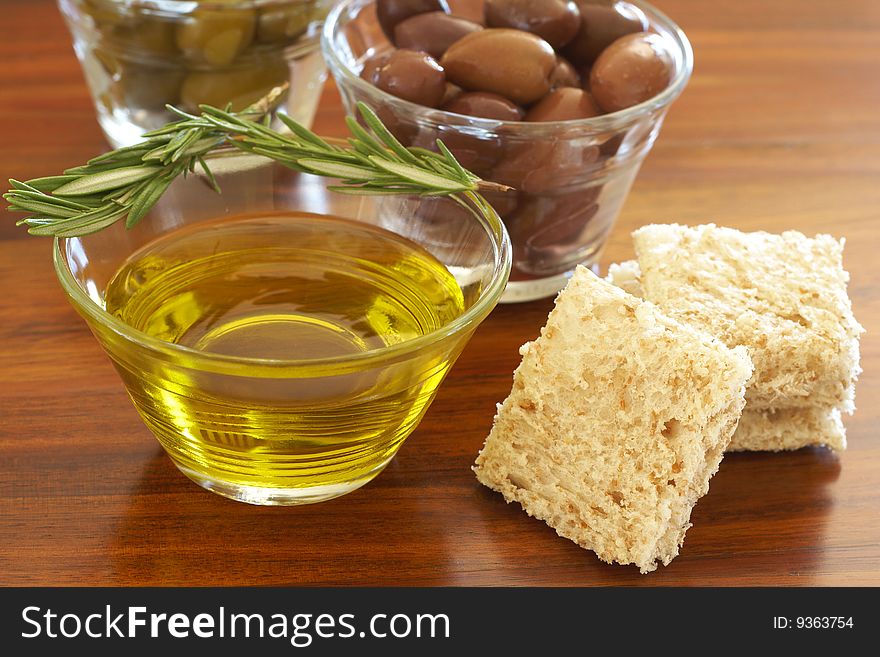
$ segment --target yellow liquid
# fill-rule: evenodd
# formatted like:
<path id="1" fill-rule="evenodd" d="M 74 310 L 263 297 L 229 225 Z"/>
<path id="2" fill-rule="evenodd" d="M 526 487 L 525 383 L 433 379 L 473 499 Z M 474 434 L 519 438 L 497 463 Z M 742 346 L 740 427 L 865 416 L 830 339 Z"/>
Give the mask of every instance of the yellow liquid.
<path id="1" fill-rule="evenodd" d="M 301 214 L 264 214 L 198 224 L 167 235 L 136 252 L 109 282 L 105 295 L 106 309 L 126 323 L 158 339 L 204 352 L 251 359 L 289 360 L 349 357 L 428 334 L 458 317 L 465 310 L 461 288 L 446 268 L 420 246 L 379 228 L 332 217 Z M 462 345 L 460 339 L 440 341 L 392 363 L 366 359 L 300 368 L 275 368 L 242 360 L 212 372 L 184 352 L 163 359 L 146 358 L 121 342 L 109 350 L 137 408 L 180 469 L 202 485 L 245 501 L 286 504 L 330 498 L 362 485 L 381 470 L 420 419 Z"/>

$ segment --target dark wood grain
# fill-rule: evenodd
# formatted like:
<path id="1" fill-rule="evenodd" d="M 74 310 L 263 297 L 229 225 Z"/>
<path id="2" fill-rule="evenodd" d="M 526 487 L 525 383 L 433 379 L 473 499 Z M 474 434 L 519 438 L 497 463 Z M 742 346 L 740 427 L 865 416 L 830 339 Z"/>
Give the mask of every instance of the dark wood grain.
<path id="1" fill-rule="evenodd" d="M 476 483 L 469 468 L 490 427 L 495 404 L 508 394 L 519 345 L 536 335 L 552 302 L 498 307 L 474 337 L 423 422 L 385 472 L 368 486 L 336 501 L 302 508 L 255 508 L 202 491 L 176 471 L 137 416 L 106 357 L 64 297 L 52 273 L 49 241 L 27 237 L 6 214 L 0 226 L 0 584 L 117 584 L 740 585 L 880 585 L 880 339 L 880 303 L 877 256 L 880 245 L 880 4 L 874 1 L 776 0 L 657 0 L 686 29 L 696 50 L 696 68 L 692 83 L 671 111 L 660 139 L 641 172 L 605 252 L 602 264 L 631 256 L 628 231 L 648 221 L 716 222 L 745 229 L 821 231 L 847 237 L 846 257 L 856 315 L 869 331 L 862 342 L 864 374 L 858 386 L 856 415 L 848 421 L 850 449 L 839 457 L 817 448 L 783 455 L 753 454 L 726 456 L 707 496 L 698 503 L 682 554 L 668 567 L 643 577 L 632 567 L 609 567 Z M 0 45 L 0 178 L 51 175 L 105 149 L 70 41 L 54 3 L 43 0 L 3 0 L 4 37 Z M 335 90 L 328 88 L 315 127 L 326 134 L 342 134 L 342 113 Z"/>

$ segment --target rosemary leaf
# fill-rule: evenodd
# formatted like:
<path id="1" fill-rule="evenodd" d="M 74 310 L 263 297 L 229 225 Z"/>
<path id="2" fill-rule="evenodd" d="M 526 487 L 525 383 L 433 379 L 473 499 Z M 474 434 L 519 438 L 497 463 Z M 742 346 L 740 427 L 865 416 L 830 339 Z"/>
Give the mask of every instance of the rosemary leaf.
<path id="1" fill-rule="evenodd" d="M 245 123 L 228 121 L 223 118 L 208 115 L 208 120 L 214 128 L 218 128 L 227 132 L 230 132 L 234 134 L 249 134 L 251 131 L 250 127 Z"/>
<path id="2" fill-rule="evenodd" d="M 170 151 L 168 144 L 163 144 L 147 152 L 143 155 L 142 160 L 145 162 L 153 161 L 162 162 L 166 159 Z"/>
<path id="3" fill-rule="evenodd" d="M 468 184 L 442 177 L 431 172 L 412 166 L 398 163 L 376 156 L 371 156 L 369 160 L 377 166 L 406 180 L 431 188 L 439 190 L 462 191 L 472 188 Z"/>
<path id="4" fill-rule="evenodd" d="M 440 151 L 445 157 L 448 162 L 452 165 L 454 169 L 461 177 L 461 178 L 466 180 L 472 178 L 473 176 L 463 168 L 455 157 L 441 140 L 437 138 L 436 143 Z"/>
<path id="5" fill-rule="evenodd" d="M 37 215 L 32 215 L 25 218 L 18 220 L 15 225 L 18 226 L 24 225 L 35 226 L 54 223 L 56 222 L 56 218 L 52 217 L 45 217 Z"/>
<path id="6" fill-rule="evenodd" d="M 364 120 L 380 141 L 401 158 L 405 162 L 416 163 L 417 159 L 411 152 L 404 147 L 384 125 L 372 109 L 360 100 L 357 104 L 358 110 Z"/>
<path id="7" fill-rule="evenodd" d="M 125 223 L 125 227 L 129 229 L 136 225 L 158 201 L 162 195 L 175 178 L 175 176 L 168 176 L 164 178 L 158 178 L 151 181 L 149 185 L 136 196 L 132 202 L 127 215 Z"/>
<path id="8" fill-rule="evenodd" d="M 207 177 L 212 188 L 218 195 L 222 193 L 219 185 L 213 172 L 209 167 L 205 160 L 200 156 L 196 158 L 203 171 Z"/>
<path id="9" fill-rule="evenodd" d="M 219 146 L 225 142 L 224 138 L 220 138 L 216 137 L 206 137 L 195 141 L 186 148 L 183 153 L 184 157 L 195 156 L 199 156 Z"/>
<path id="10" fill-rule="evenodd" d="M 174 163 L 178 161 L 187 154 L 190 148 L 198 141 L 199 141 L 203 130 L 195 128 L 191 128 L 185 138 L 180 141 L 170 159 L 170 162 Z"/>
<path id="11" fill-rule="evenodd" d="M 2 196 L 12 202 L 22 199 L 45 203 L 49 203 L 73 210 L 86 210 L 90 209 L 88 205 L 72 201 L 69 199 L 51 196 L 45 193 L 34 190 L 19 189 L 14 192 L 10 192 Z"/>
<path id="12" fill-rule="evenodd" d="M 138 157 L 142 156 L 144 149 L 144 143 L 140 143 L 129 146 L 119 148 L 92 158 L 86 163 L 89 165 L 98 164 L 109 161 L 117 161 L 124 157 L 134 155 Z"/>
<path id="13" fill-rule="evenodd" d="M 132 167 L 124 167 L 84 176 L 69 182 L 54 190 L 54 194 L 65 196 L 87 195 L 120 188 L 147 178 L 161 171 L 162 167 L 141 165 Z"/>
<path id="14" fill-rule="evenodd" d="M 109 214 L 104 218 L 99 220 L 94 220 L 86 225 L 76 226 L 66 230 L 57 231 L 50 233 L 57 237 L 62 238 L 78 237 L 99 232 L 120 220 L 126 214 L 126 210 L 123 209 L 115 213 Z"/>
<path id="15" fill-rule="evenodd" d="M 39 213 L 43 215 L 58 218 L 69 218 L 81 214 L 81 211 L 69 208 L 56 204 L 25 198 L 18 198 L 10 209 L 17 211 L 23 211 Z"/>
<path id="16" fill-rule="evenodd" d="M 45 225 L 30 225 L 28 233 L 36 235 L 54 235 L 58 237 L 68 237 L 85 235 L 97 232 L 117 221 L 125 214 L 126 210 L 110 204 L 88 214 L 55 222 Z"/>
<path id="17" fill-rule="evenodd" d="M 409 189 L 391 188 L 387 187 L 375 188 L 334 185 L 328 185 L 327 189 L 336 193 L 348 195 L 366 196 L 370 195 L 379 196 L 407 194 L 413 193 L 413 190 Z"/>
<path id="18" fill-rule="evenodd" d="M 10 179 L 10 184 L 15 188 L 20 188 L 19 184 L 41 192 L 52 192 L 62 185 L 77 179 L 77 175 L 59 175 L 55 176 L 44 177 L 30 180 L 25 183 Z"/>
<path id="19" fill-rule="evenodd" d="M 381 143 L 374 138 L 352 117 L 348 116 L 345 120 L 349 130 L 355 138 L 353 141 L 356 144 L 361 146 L 371 154 L 382 155 L 386 154 L 386 149 L 382 147 Z"/>
<path id="20" fill-rule="evenodd" d="M 313 159 L 299 159 L 298 164 L 314 173 L 322 175 L 345 179 L 354 180 L 365 181 L 381 177 L 381 173 L 378 173 L 373 169 L 357 166 Z"/>
<path id="21" fill-rule="evenodd" d="M 423 163 L 431 170 L 441 176 L 446 177 L 452 177 L 460 180 L 460 174 L 450 165 L 445 161 L 432 158 L 424 158 Z"/>
<path id="22" fill-rule="evenodd" d="M 284 114 L 279 112 L 278 117 L 281 121 L 292 133 L 305 142 L 313 144 L 325 150 L 333 150 L 333 147 L 315 133 L 307 129 Z"/>
<path id="23" fill-rule="evenodd" d="M 185 120 L 192 120 L 197 121 L 199 117 L 188 113 L 167 103 L 164 107 L 169 111 Z M 145 138 L 153 137 L 175 132 L 174 128 L 175 124 L 172 123 L 155 130 L 143 134 Z"/>
<path id="24" fill-rule="evenodd" d="M 443 156 L 438 153 L 427 149 L 422 147 L 414 146 L 407 148 L 410 152 L 422 159 L 426 159 L 443 160 Z"/>

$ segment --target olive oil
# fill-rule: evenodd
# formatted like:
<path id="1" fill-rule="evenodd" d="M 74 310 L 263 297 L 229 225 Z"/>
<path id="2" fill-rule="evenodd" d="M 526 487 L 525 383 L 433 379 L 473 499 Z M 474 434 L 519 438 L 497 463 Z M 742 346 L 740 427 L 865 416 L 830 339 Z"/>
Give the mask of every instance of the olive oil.
<path id="1" fill-rule="evenodd" d="M 447 325 L 466 309 L 461 288 L 443 264 L 415 243 L 377 227 L 333 217 L 302 214 L 262 214 L 200 223 L 162 237 L 134 253 L 106 287 L 106 310 L 151 337 L 189 349 L 172 349 L 148 363 L 122 357 L 113 358 L 139 411 L 180 469 L 203 485 L 235 498 L 261 503 L 293 503 L 334 497 L 365 483 L 382 469 L 418 422 L 461 347 L 453 337 L 430 341 L 414 352 L 375 351 L 418 338 Z"/>

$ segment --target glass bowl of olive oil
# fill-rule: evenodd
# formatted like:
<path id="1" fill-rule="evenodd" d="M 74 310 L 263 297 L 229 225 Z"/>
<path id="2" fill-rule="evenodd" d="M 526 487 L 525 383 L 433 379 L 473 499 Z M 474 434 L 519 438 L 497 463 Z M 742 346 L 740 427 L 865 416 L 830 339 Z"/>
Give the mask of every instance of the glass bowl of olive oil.
<path id="1" fill-rule="evenodd" d="M 474 330 L 496 304 L 505 287 L 511 264 L 510 240 L 497 214 L 478 197 L 352 196 L 327 191 L 325 180 L 292 172 L 259 156 L 228 152 L 208 160 L 223 192 L 217 195 L 201 174 L 176 181 L 146 218 L 131 231 L 118 224 L 90 236 L 55 240 L 55 269 L 65 291 L 115 365 L 138 412 L 180 470 L 201 486 L 233 499 L 260 505 L 290 505 L 316 502 L 343 495 L 367 483 L 386 466 L 425 413 L 437 389 Z"/>

